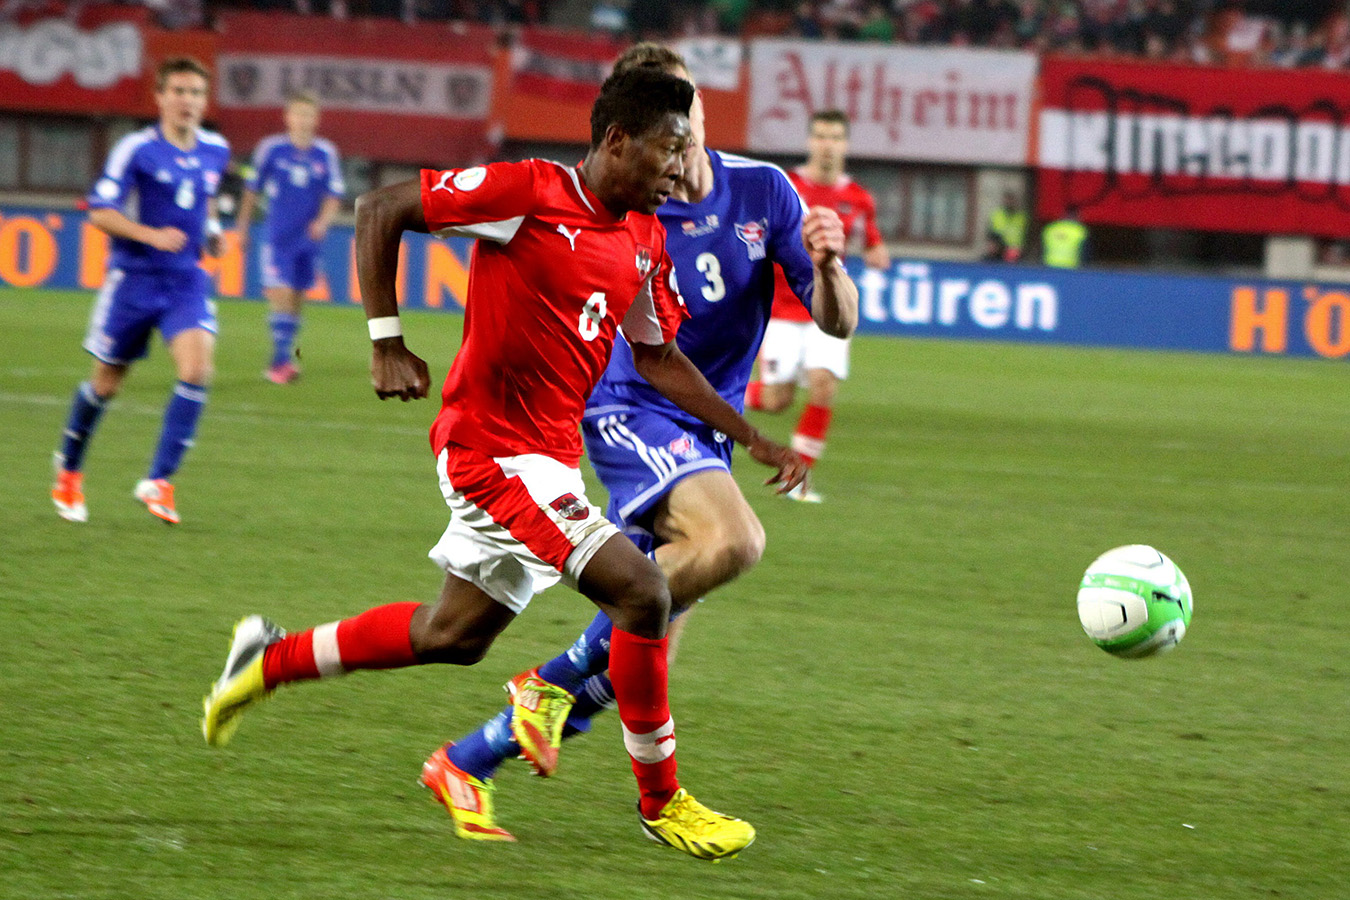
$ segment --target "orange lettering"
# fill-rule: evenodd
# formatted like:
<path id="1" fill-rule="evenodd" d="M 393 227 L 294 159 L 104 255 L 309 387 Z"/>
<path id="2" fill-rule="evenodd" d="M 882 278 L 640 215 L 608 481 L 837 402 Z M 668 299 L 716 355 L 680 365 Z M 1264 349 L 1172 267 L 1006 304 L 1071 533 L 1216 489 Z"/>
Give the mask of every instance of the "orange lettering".
<path id="1" fill-rule="evenodd" d="M 304 295 L 304 300 L 308 302 L 327 302 L 331 300 L 331 296 L 329 288 L 329 284 L 325 274 L 321 271 L 316 273 L 315 283 Z M 320 256 L 318 262 L 322 264 L 322 256 Z"/>
<path id="2" fill-rule="evenodd" d="M 1267 289 L 1258 302 L 1257 290 L 1249 287 L 1239 287 L 1233 291 L 1231 305 L 1230 348 L 1235 351 L 1252 352 L 1256 347 L 1256 331 L 1261 333 L 1261 353 L 1284 353 L 1287 343 L 1286 331 L 1288 308 L 1288 292 L 1283 289 Z"/>
<path id="3" fill-rule="evenodd" d="M 38 285 L 49 279 L 56 265 L 58 253 L 55 239 L 49 230 L 38 220 L 30 217 L 9 218 L 0 227 L 0 279 L 14 286 L 29 287 Z"/>
<path id="4" fill-rule="evenodd" d="M 216 290 L 219 295 L 230 297 L 241 297 L 244 289 L 244 261 L 238 233 L 234 230 L 221 234 L 221 253 L 220 257 L 203 256 L 202 267 L 216 280 Z"/>
<path id="5" fill-rule="evenodd" d="M 80 251 L 78 279 L 80 287 L 90 290 L 100 287 L 106 275 L 110 242 L 106 233 L 86 221 L 81 224 L 80 235 Z"/>
<path id="6" fill-rule="evenodd" d="M 1305 318 L 1305 333 L 1309 344 L 1315 352 L 1324 357 L 1339 358 L 1350 352 L 1350 324 L 1346 321 L 1350 313 L 1350 294 L 1342 292 L 1327 292 L 1311 304 Z"/>
<path id="7" fill-rule="evenodd" d="M 350 245 L 349 260 L 349 289 L 351 302 L 358 304 L 362 303 L 362 295 L 360 287 L 355 255 L 355 241 L 354 236 Z M 396 284 L 395 288 L 399 307 L 404 305 L 404 296 L 406 289 L 406 272 L 407 242 L 400 243 L 397 268 Z"/>
<path id="8" fill-rule="evenodd" d="M 446 244 L 436 241 L 427 242 L 426 279 L 424 294 L 424 303 L 426 307 L 434 309 L 442 308 L 444 296 L 448 293 L 452 301 L 463 307 L 468 285 L 468 272 L 457 256 Z"/>

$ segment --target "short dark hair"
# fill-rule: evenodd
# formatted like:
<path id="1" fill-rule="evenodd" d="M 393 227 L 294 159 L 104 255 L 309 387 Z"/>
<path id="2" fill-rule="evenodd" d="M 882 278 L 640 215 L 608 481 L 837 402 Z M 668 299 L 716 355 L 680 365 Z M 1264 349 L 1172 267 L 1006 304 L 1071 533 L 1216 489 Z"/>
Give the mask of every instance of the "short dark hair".
<path id="1" fill-rule="evenodd" d="M 686 80 L 654 68 L 638 67 L 612 74 L 604 83 L 591 111 L 591 148 L 599 147 L 609 127 L 615 125 L 628 135 L 635 137 L 645 134 L 672 112 L 687 117 L 696 89 Z"/>
<path id="2" fill-rule="evenodd" d="M 200 75 L 210 83 L 210 73 L 203 63 L 193 57 L 183 56 L 176 56 L 166 58 L 160 62 L 156 70 L 156 91 L 163 90 L 169 77 L 175 74 L 188 73 Z"/>
<path id="3" fill-rule="evenodd" d="M 825 109 L 813 113 L 808 124 L 808 129 L 817 122 L 829 124 L 839 124 L 844 126 L 845 136 L 848 136 L 850 129 L 850 120 L 847 114 L 838 109 Z"/>
<path id="4" fill-rule="evenodd" d="M 613 73 L 617 74 L 636 68 L 650 68 L 667 72 L 677 68 L 688 71 L 688 66 L 683 56 L 669 47 L 655 42 L 645 41 L 633 45 L 616 60 L 613 67 Z"/>

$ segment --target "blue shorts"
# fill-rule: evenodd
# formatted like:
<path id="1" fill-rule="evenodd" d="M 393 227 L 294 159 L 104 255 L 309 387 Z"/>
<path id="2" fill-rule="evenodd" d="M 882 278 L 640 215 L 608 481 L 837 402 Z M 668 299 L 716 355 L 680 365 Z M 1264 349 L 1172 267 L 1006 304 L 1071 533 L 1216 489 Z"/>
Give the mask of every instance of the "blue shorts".
<path id="1" fill-rule="evenodd" d="M 261 247 L 262 281 L 264 289 L 285 288 L 297 291 L 308 291 L 316 281 L 316 263 L 320 247 L 312 241 L 278 242 L 268 240 Z"/>
<path id="2" fill-rule="evenodd" d="M 711 469 L 729 472 L 733 443 L 727 436 L 702 424 L 675 421 L 663 414 L 636 407 L 610 406 L 588 411 L 582 422 L 582 434 L 588 456 L 597 475 L 609 492 L 609 505 L 605 516 L 636 540 L 637 531 L 649 529 L 651 509 L 680 481 L 693 474 Z"/>
<path id="3" fill-rule="evenodd" d="M 96 358 L 111 365 L 124 365 L 147 355 L 150 334 L 157 327 L 166 343 L 183 331 L 195 328 L 217 333 L 216 305 L 208 299 L 211 286 L 210 278 L 204 270 L 195 267 L 191 269 L 148 271 L 110 269 L 97 295 L 83 347 Z"/>

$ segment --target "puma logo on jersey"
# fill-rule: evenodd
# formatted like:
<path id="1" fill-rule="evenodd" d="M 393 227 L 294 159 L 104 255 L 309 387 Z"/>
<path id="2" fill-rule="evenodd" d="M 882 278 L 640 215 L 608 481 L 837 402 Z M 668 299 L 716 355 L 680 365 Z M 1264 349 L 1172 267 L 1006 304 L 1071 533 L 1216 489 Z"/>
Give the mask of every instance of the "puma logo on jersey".
<path id="1" fill-rule="evenodd" d="M 556 231 L 567 239 L 572 250 L 575 251 L 575 241 L 581 232 L 579 228 L 569 232 L 565 225 L 559 223 Z"/>
<path id="2" fill-rule="evenodd" d="M 455 173 L 450 171 L 442 172 L 439 182 L 431 188 L 429 192 L 434 192 L 438 190 L 444 190 L 451 193 L 455 193 L 448 183 Z"/>

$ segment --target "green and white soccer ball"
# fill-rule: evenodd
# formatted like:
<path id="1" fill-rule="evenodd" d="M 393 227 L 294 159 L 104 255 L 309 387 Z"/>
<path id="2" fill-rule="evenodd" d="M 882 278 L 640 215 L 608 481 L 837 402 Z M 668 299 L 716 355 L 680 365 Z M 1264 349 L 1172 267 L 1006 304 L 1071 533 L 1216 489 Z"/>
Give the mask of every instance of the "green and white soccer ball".
<path id="1" fill-rule="evenodd" d="M 1147 545 L 1128 545 L 1109 550 L 1093 561 L 1083 576 L 1077 596 L 1078 613 L 1083 629 L 1099 647 L 1120 658 L 1141 658 L 1172 650 L 1184 636 L 1192 618 L 1192 596 L 1190 586 L 1184 574 L 1167 556 Z"/>

